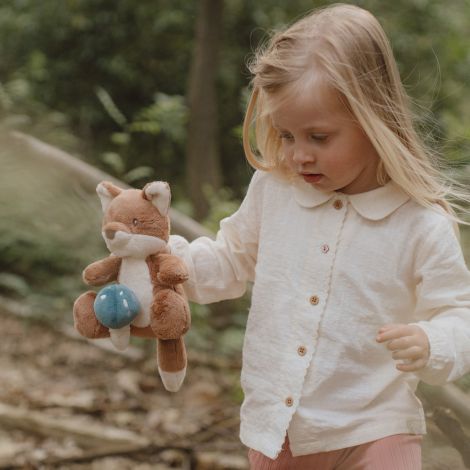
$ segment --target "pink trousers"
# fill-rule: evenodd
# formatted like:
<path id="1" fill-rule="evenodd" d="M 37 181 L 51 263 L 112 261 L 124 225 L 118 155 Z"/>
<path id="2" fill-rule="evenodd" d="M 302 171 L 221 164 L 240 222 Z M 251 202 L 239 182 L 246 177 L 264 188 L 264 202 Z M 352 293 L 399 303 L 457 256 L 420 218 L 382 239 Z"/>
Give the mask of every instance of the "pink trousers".
<path id="1" fill-rule="evenodd" d="M 294 457 L 290 450 L 287 436 L 282 449 L 277 459 L 273 460 L 250 448 L 248 455 L 251 470 L 379 470 L 421 470 L 421 435 L 397 434 L 374 441 L 351 447 L 342 449 Z"/>

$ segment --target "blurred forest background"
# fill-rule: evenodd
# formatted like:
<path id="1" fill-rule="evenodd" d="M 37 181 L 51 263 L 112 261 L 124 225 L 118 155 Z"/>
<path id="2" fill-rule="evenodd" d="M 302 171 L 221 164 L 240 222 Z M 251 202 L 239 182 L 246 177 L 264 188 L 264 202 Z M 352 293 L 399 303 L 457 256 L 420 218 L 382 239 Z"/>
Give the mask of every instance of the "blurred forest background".
<path id="1" fill-rule="evenodd" d="M 221 218 L 236 210 L 253 172 L 245 160 L 241 144 L 241 127 L 251 79 L 245 64 L 273 30 L 294 21 L 310 9 L 332 3 L 327 1 L 290 0 L 4 0 L 0 2 L 0 295 L 4 309 L 7 300 L 48 324 L 71 323 L 73 300 L 85 290 L 80 273 L 87 264 L 108 254 L 100 235 L 101 210 L 97 196 L 64 170 L 12 145 L 11 132 L 23 132 L 59 148 L 135 188 L 155 179 L 170 181 L 173 193 L 173 207 L 214 233 Z M 470 0 L 354 0 L 352 3 L 369 9 L 378 17 L 389 36 L 399 65 L 403 81 L 414 102 L 416 124 L 425 139 L 440 152 L 450 171 L 459 181 L 468 182 L 470 177 Z M 204 306 L 192 305 L 193 327 L 187 335 L 190 352 L 198 351 L 239 363 L 249 299 Z M 223 376 L 193 370 L 191 378 L 224 390 L 224 395 L 239 404 L 238 365 L 224 370 Z M 37 367 L 52 371 L 62 366 L 64 377 L 71 366 L 64 360 L 82 362 L 83 370 L 74 369 L 77 377 L 88 380 L 88 372 L 96 359 L 65 345 L 68 352 L 59 359 L 38 359 Z M 155 390 L 157 378 L 136 378 L 129 386 L 128 377 L 135 377 L 115 366 L 131 395 L 139 396 L 140 407 L 144 401 L 141 394 Z M 98 413 L 97 396 L 107 395 L 105 384 L 93 396 L 88 412 L 118 425 L 129 420 L 128 403 L 118 418 L 102 405 Z M 28 346 L 33 359 L 60 349 L 45 333 L 38 334 L 41 344 Z M 154 417 L 154 423 L 135 424 L 137 432 L 147 425 L 151 434 L 182 413 L 179 405 L 167 410 L 170 418 Z M 2 342 L 2 352 L 9 352 L 15 362 L 23 353 L 13 351 L 23 343 L 22 332 Z M 192 397 L 199 395 L 212 400 L 221 389 L 191 389 Z M 470 232 L 462 227 L 462 244 L 468 262 L 470 261 Z M 64 380 L 44 386 L 43 405 L 50 391 L 66 387 Z M 17 405 L 22 395 L 15 389 L 0 400 Z M 228 417 L 230 438 L 236 439 L 236 413 Z M 28 388 L 42 392 L 25 379 L 24 393 L 29 407 L 34 402 L 25 391 Z M 458 383 L 461 390 L 470 391 L 470 379 L 466 377 Z M 77 383 L 67 385 L 70 399 L 74 390 L 89 386 Z M 3 364 L 0 370 L 29 369 Z"/>
<path id="2" fill-rule="evenodd" d="M 3 133 L 16 129 L 63 149 L 131 185 L 138 187 L 156 178 L 171 182 L 173 193 L 173 206 L 215 232 L 219 220 L 236 209 L 252 173 L 244 158 L 241 143 L 241 127 L 250 79 L 246 64 L 257 47 L 277 28 L 293 21 L 312 8 L 330 3 L 325 1 L 233 0 L 170 1 L 166 0 L 13 0 L 0 2 L 0 125 Z M 16 154 L 4 141 L 1 147 L 0 206 L 1 229 L 0 246 L 0 293 L 27 302 L 40 314 L 53 319 L 68 319 L 73 299 L 83 290 L 80 274 L 82 268 L 106 252 L 99 233 L 100 215 L 96 195 L 88 194 L 56 168 L 29 156 Z M 439 149 L 457 177 L 466 178 L 470 161 L 470 9 L 469 0 L 398 0 L 391 2 L 365 0 L 353 2 L 370 10 L 379 18 L 391 40 L 405 85 L 414 102 L 418 125 L 426 140 Z M 219 315 L 210 320 L 209 308 L 195 306 L 195 317 L 203 320 L 194 333 L 194 342 L 211 349 L 217 336 L 220 348 L 239 354 L 247 305 L 242 301 L 225 320 Z M 466 230 L 462 241 L 467 250 Z M 222 331 L 214 336 L 212 328 Z"/>

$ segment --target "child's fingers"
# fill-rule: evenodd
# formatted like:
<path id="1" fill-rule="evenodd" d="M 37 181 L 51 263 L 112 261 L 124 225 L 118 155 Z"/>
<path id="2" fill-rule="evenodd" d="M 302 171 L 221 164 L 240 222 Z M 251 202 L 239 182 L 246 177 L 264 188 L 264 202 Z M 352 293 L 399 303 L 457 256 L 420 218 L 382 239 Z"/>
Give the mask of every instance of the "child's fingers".
<path id="1" fill-rule="evenodd" d="M 411 336 L 405 336 L 404 337 L 400 337 L 396 339 L 391 340 L 384 346 L 391 351 L 402 350 L 409 348 L 415 345 Z"/>
<path id="2" fill-rule="evenodd" d="M 421 348 L 417 346 L 413 346 L 406 349 L 397 350 L 392 353 L 392 358 L 395 360 L 406 359 L 414 361 L 420 359 L 424 357 L 424 354 Z"/>
<path id="3" fill-rule="evenodd" d="M 387 341 L 409 335 L 410 331 L 408 325 L 388 325 L 385 327 L 383 327 L 379 330 L 376 338 L 377 342 L 381 343 Z"/>
<path id="4" fill-rule="evenodd" d="M 383 332 L 389 331 L 398 327 L 403 326 L 403 324 L 385 324 L 380 328 L 378 332 L 381 333 L 385 333 Z"/>
<path id="5" fill-rule="evenodd" d="M 396 364 L 396 369 L 403 372 L 413 372 L 423 368 L 426 364 L 426 360 L 422 359 L 418 359 L 418 360 L 402 363 L 400 363 Z"/>
<path id="6" fill-rule="evenodd" d="M 404 324 L 392 324 L 386 325 L 379 329 L 376 339 L 377 343 L 386 343 L 386 347 L 392 352 L 392 359 L 397 360 L 402 360 L 403 362 L 396 364 L 397 370 L 404 372 L 413 372 L 425 367 L 429 356 L 429 348 L 424 345 L 429 343 L 423 341 L 423 334 L 426 339 L 425 333 L 420 334 L 421 330 L 416 326 Z"/>

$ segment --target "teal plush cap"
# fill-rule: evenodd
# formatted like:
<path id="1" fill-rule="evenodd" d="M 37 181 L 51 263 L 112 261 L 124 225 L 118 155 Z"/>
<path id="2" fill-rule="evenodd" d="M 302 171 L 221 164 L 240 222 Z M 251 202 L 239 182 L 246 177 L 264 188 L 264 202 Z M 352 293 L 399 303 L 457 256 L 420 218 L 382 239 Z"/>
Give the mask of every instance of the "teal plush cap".
<path id="1" fill-rule="evenodd" d="M 120 284 L 112 284 L 101 289 L 97 295 L 94 304 L 96 316 L 99 322 L 105 326 L 112 329 L 118 329 L 130 324 L 140 311 L 140 305 L 138 300 L 133 291 L 124 285 Z"/>

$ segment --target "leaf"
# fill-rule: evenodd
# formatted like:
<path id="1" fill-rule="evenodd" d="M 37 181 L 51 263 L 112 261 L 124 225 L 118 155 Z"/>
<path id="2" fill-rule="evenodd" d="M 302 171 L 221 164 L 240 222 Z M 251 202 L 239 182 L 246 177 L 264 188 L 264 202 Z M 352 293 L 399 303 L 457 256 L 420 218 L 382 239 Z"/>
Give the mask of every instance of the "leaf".
<path id="1" fill-rule="evenodd" d="M 168 95 L 160 92 L 155 94 L 154 99 L 154 103 L 140 110 L 136 115 L 135 119 L 128 127 L 129 131 L 147 133 L 155 135 L 162 133 L 166 134 L 172 141 L 181 142 L 184 140 L 186 133 L 187 108 L 184 102 L 184 97 L 177 95 Z"/>
<path id="2" fill-rule="evenodd" d="M 106 152 L 102 154 L 101 158 L 104 163 L 116 174 L 121 175 L 125 170 L 125 166 L 124 162 L 122 158 L 118 153 L 112 152 Z"/>
<path id="3" fill-rule="evenodd" d="M 157 122 L 147 121 L 136 121 L 127 126 L 127 129 L 131 132 L 139 132 L 146 133 L 154 135 L 158 135 L 161 131 L 161 127 Z"/>
<path id="4" fill-rule="evenodd" d="M 131 139 L 131 137 L 129 133 L 125 132 L 116 132 L 112 134 L 111 135 L 111 142 L 117 145 L 124 146 L 124 145 L 128 145 Z"/>
<path id="5" fill-rule="evenodd" d="M 123 178 L 126 182 L 130 184 L 137 181 L 144 179 L 151 179 L 154 175 L 154 169 L 148 166 L 141 166 L 131 170 L 125 174 Z"/>
<path id="6" fill-rule="evenodd" d="M 218 338 L 218 350 L 223 354 L 228 354 L 239 353 L 242 349 L 244 337 L 244 331 L 243 329 L 231 327 L 220 333 L 219 332 L 220 336 Z"/>
<path id="7" fill-rule="evenodd" d="M 121 126 L 123 126 L 127 123 L 127 119 L 121 111 L 120 111 L 110 95 L 105 89 L 101 87 L 96 87 L 96 94 L 99 100 L 108 114 L 115 122 Z"/>
<path id="8" fill-rule="evenodd" d="M 10 109 L 13 105 L 13 101 L 10 97 L 2 83 L 0 83 L 0 102 L 1 106 L 5 109 Z"/>
<path id="9" fill-rule="evenodd" d="M 8 293 L 12 293 L 17 294 L 24 297 L 31 291 L 28 284 L 21 276 L 14 274 L 5 272 L 0 274 L 0 290 Z"/>

